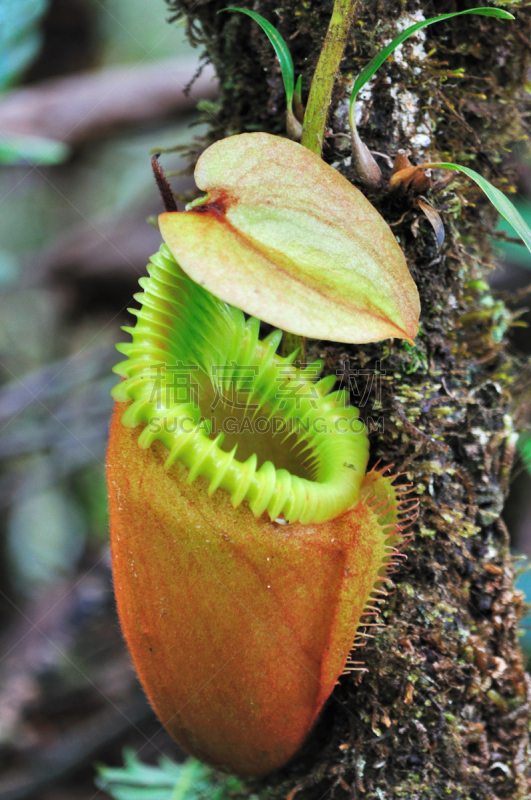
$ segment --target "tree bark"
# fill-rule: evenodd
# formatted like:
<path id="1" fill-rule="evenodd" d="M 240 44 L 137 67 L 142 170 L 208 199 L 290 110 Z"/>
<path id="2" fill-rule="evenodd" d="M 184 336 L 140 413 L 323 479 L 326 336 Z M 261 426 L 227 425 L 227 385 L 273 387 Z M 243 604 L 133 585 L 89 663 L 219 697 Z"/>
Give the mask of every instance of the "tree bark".
<path id="1" fill-rule="evenodd" d="M 362 676 L 343 676 L 304 752 L 279 774 L 248 785 L 258 798 L 366 798 L 372 800 L 466 798 L 478 800 L 529 798 L 529 758 L 530 686 L 516 638 L 523 597 L 513 587 L 514 565 L 501 515 L 513 460 L 515 435 L 514 394 L 521 365 L 509 354 L 505 339 L 512 315 L 490 292 L 483 279 L 492 267 L 490 236 L 496 216 L 475 185 L 461 178 L 450 187 L 435 183 L 428 199 L 442 213 L 447 239 L 439 252 L 433 232 L 411 194 L 390 194 L 385 187 L 368 195 L 398 236 L 422 299 L 421 329 L 414 348 L 398 340 L 359 347 L 317 343 L 310 350 L 350 385 L 352 399 L 373 426 L 371 460 L 395 465 L 420 500 L 420 513 L 404 565 L 393 577 L 397 588 L 382 612 L 387 627 L 359 653 L 369 671 Z M 531 5 L 522 1 L 506 5 L 517 17 L 515 23 L 470 16 L 430 26 L 381 68 L 363 96 L 358 115 L 360 135 L 370 149 L 393 159 L 400 150 L 410 150 L 412 162 L 450 160 L 473 167 L 501 188 L 510 189 L 512 176 L 503 163 L 509 146 L 524 135 L 523 88 L 530 55 Z M 220 0 L 170 0 L 177 15 L 186 13 L 192 41 L 204 47 L 220 78 L 221 98 L 208 141 L 244 131 L 263 130 L 283 135 L 285 107 L 280 73 L 271 46 L 258 27 L 241 14 L 215 13 L 226 4 Z M 468 0 L 362 0 L 358 9 L 334 94 L 323 157 L 355 183 L 350 157 L 347 116 L 350 81 L 370 57 L 400 30 L 420 18 L 474 7 Z M 274 23 L 290 45 L 297 72 L 302 72 L 305 99 L 332 10 L 332 0 L 287 0 L 281 6 L 268 0 L 255 0 L 251 7 Z M 389 161 L 377 155 L 386 179 L 390 176 Z"/>

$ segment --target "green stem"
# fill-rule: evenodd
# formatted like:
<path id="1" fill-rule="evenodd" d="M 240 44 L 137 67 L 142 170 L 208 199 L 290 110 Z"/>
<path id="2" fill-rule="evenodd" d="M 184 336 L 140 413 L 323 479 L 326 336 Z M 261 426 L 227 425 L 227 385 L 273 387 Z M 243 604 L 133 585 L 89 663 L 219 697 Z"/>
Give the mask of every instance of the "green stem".
<path id="1" fill-rule="evenodd" d="M 334 84 L 350 30 L 353 16 L 360 0 L 335 0 L 331 19 L 313 78 L 305 114 L 302 139 L 302 144 L 316 154 L 321 155 L 326 121 Z"/>
<path id="2" fill-rule="evenodd" d="M 350 30 L 353 16 L 359 0 L 335 0 L 332 15 L 314 75 L 304 117 L 303 130 L 301 144 L 321 156 L 326 121 L 334 84 Z M 305 360 L 306 348 L 306 338 L 291 334 L 284 334 L 282 352 L 285 357 L 299 347 L 301 362 Z"/>

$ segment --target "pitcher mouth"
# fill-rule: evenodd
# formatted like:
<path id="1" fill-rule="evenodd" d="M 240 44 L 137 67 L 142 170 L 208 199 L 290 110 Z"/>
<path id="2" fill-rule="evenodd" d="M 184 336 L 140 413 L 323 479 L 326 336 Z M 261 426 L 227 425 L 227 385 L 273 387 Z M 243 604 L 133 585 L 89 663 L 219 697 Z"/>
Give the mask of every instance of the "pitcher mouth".
<path id="1" fill-rule="evenodd" d="M 294 364 L 296 352 L 285 358 L 275 354 L 283 334 L 277 330 L 262 340 L 258 339 L 260 322 L 211 295 L 182 271 L 165 244 L 148 264 L 149 277 L 139 280 L 144 292 L 136 296 L 142 308 L 130 311 L 138 317 L 134 328 L 123 328 L 132 335 L 132 342 L 116 348 L 128 358 L 113 369 L 124 380 L 113 389 L 114 400 L 129 403 L 121 422 L 127 427 L 143 426 L 137 444 L 146 449 L 157 439 L 167 448 L 166 470 L 178 460 L 188 468 L 188 482 L 202 476 L 208 483 L 209 496 L 218 489 L 229 491 L 234 508 L 246 500 L 256 517 L 267 512 L 272 520 L 282 517 L 289 522 L 321 523 L 339 516 L 357 503 L 368 460 L 368 435 L 357 409 L 348 405 L 347 391 L 332 391 L 336 376 L 317 379 L 323 364 L 317 361 L 301 369 Z"/>

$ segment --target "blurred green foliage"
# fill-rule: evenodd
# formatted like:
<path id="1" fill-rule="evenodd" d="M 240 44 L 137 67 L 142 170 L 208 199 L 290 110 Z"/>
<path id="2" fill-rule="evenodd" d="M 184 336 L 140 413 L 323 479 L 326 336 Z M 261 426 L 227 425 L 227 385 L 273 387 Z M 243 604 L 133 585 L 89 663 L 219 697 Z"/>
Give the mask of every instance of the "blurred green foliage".
<path id="1" fill-rule="evenodd" d="M 528 251 L 525 246 L 518 243 L 508 241 L 496 240 L 496 247 L 499 251 L 503 259 L 516 265 L 531 269 L 531 259 Z M 514 206 L 529 228 L 531 226 L 531 204 L 524 197 L 518 197 L 512 201 Z M 508 237 L 515 238 L 515 232 L 513 228 L 506 219 L 500 218 L 497 226 L 497 230 L 507 234 Z"/>
<path id="2" fill-rule="evenodd" d="M 0 655 L 0 685 L 8 686 L 10 713 L 0 727 L 0 758 L 32 783 L 54 747 L 76 782 L 78 765 L 92 762 L 100 734 L 103 743 L 114 729 L 118 747 L 140 735 L 133 720 L 153 718 L 135 682 L 116 618 L 110 585 L 105 453 L 112 403 L 110 392 L 117 379 L 110 369 L 120 359 L 113 345 L 124 337 L 119 327 L 131 321 L 128 311 L 148 257 L 158 247 L 159 237 L 145 218 L 162 210 L 149 163 L 152 149 L 188 144 L 196 131 L 188 129 L 198 114 L 171 119 L 160 116 L 117 130 L 107 123 L 105 137 L 68 146 L 34 136 L 0 134 L 0 544 L 0 615 L 3 637 L 13 636 Z M 124 72 L 105 71 L 107 65 L 125 65 L 131 77 L 148 64 L 163 59 L 197 59 L 184 39 L 184 30 L 166 23 L 165 0 L 0 0 L 0 91 L 9 92 L 27 75 L 35 82 L 42 74 L 75 80 L 76 69 L 101 69 L 112 90 Z M 63 57 L 58 56 L 64 19 L 85 44 L 86 61 L 68 60 L 77 40 L 65 39 Z M 178 153 L 164 155 L 164 167 L 170 172 L 186 166 Z M 94 796 L 92 777 L 86 772 L 86 795 L 75 784 L 75 796 Z M 144 736 L 148 756 L 158 749 Z M 12 679 L 24 691 L 9 693 Z M 3 767 L 0 771 L 0 795 L 4 786 Z M 116 759 L 107 746 L 104 758 Z"/>
<path id="3" fill-rule="evenodd" d="M 96 780 L 96 785 L 117 800 L 227 800 L 242 789 L 242 783 L 232 776 L 220 777 L 209 768 L 194 759 L 189 759 L 182 764 L 178 764 L 164 757 L 160 759 L 158 766 L 149 766 L 142 763 L 131 750 L 124 750 L 124 768 L 111 768 L 99 765 L 98 770 L 99 776 Z"/>
<path id="4" fill-rule="evenodd" d="M 147 215 L 160 209 L 150 165 L 150 151 L 187 143 L 192 137 L 189 117 L 175 123 L 157 121 L 83 145 L 69 158 L 69 148 L 34 137 L 0 137 L 0 162 L 12 164 L 0 170 L 0 478 L 0 531 L 4 538 L 3 552 L 15 597 L 31 597 L 75 572 L 85 553 L 107 545 L 107 512 L 104 470 L 106 440 L 112 405 L 110 390 L 117 379 L 110 371 L 117 358 L 113 345 L 122 335 L 118 327 L 127 321 L 126 306 L 134 303 L 131 293 L 145 266 L 145 255 L 136 258 L 113 243 L 112 235 L 120 226 L 141 232 Z M 167 24 L 165 0 L 103 0 L 97 3 L 86 0 L 98 39 L 96 67 L 112 64 L 130 64 L 132 70 L 164 58 L 189 58 L 192 52 L 180 27 Z M 47 3 L 42 0 L 0 0 L 0 89 L 18 80 L 39 50 L 40 28 Z M 91 249 L 104 245 L 116 258 L 115 273 L 83 273 L 78 261 L 89 262 Z M 165 156 L 166 169 L 183 167 L 179 156 Z M 59 261 L 68 274 L 67 281 L 54 271 Z M 21 153 L 34 163 L 22 163 Z M 90 284 L 91 297 L 82 294 Z"/>
<path id="5" fill-rule="evenodd" d="M 40 25 L 43 16 L 48 6 L 48 0 L 0 0 L 0 91 L 16 83 L 38 53 L 42 39 Z"/>
<path id="6" fill-rule="evenodd" d="M 179 23 L 168 24 L 168 7 L 165 0 L 105 0 L 101 0 L 101 12 L 98 17 L 99 33 L 101 46 L 100 55 L 102 65 L 118 64 L 131 62 L 137 64 L 169 58 L 182 57 L 195 54 L 185 37 L 184 29 Z"/>
<path id="7" fill-rule="evenodd" d="M 15 84 L 30 65 L 39 51 L 42 39 L 40 25 L 43 16 L 48 7 L 48 0 L 0 0 L 0 92 Z M 70 151 L 65 144 L 48 140 L 41 137 L 19 134 L 4 135 L 0 130 L 0 164 L 15 164 L 27 162 L 33 164 L 57 164 L 66 160 Z"/>
<path id="8" fill-rule="evenodd" d="M 526 602 L 529 608 L 521 622 L 521 629 L 522 635 L 521 640 L 521 644 L 527 658 L 531 660 L 531 564 L 528 558 L 526 560 L 525 565 L 520 567 L 516 582 L 516 588 L 524 593 Z"/>
<path id="9" fill-rule="evenodd" d="M 1 135 L 0 144 L 0 164 L 18 164 L 26 162 L 37 165 L 59 164 L 65 161 L 70 154 L 70 148 L 64 143 L 36 136 L 20 134 Z"/>

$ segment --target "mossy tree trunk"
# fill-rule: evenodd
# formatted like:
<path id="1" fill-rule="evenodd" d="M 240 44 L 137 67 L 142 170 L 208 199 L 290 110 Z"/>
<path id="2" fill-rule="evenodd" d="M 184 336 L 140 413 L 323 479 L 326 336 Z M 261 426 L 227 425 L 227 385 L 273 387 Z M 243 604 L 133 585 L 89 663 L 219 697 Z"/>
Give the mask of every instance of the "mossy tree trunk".
<path id="1" fill-rule="evenodd" d="M 528 798 L 530 688 L 516 640 L 522 598 L 513 588 L 513 562 L 501 513 L 508 486 L 515 441 L 511 391 L 520 367 L 508 354 L 504 341 L 511 316 L 483 282 L 493 262 L 489 236 L 496 217 L 475 186 L 462 179 L 448 187 L 435 184 L 428 198 L 445 220 L 446 240 L 441 250 L 413 195 L 392 196 L 385 188 L 368 196 L 397 234 L 420 292 L 422 305 L 421 329 L 415 347 L 396 341 L 361 347 L 318 344 L 312 349 L 326 361 L 327 369 L 350 381 L 354 405 L 367 396 L 362 411 L 372 422 L 372 461 L 381 460 L 404 472 L 420 500 L 420 514 L 404 564 L 394 577 L 397 589 L 382 613 L 387 627 L 360 652 L 369 673 L 343 677 L 304 753 L 280 774 L 248 787 L 262 798 L 365 798 L 372 800 L 466 798 Z M 359 110 L 359 132 L 371 150 L 392 158 L 401 150 L 410 150 L 412 161 L 450 160 L 473 167 L 502 188 L 509 188 L 512 177 L 503 164 L 509 146 L 523 136 L 523 88 L 530 52 L 531 4 L 525 2 L 506 5 L 518 17 L 515 23 L 471 16 L 435 25 L 409 43 L 377 73 Z M 187 13 L 191 38 L 204 49 L 218 71 L 222 101 L 211 118 L 210 140 L 254 129 L 284 134 L 284 99 L 280 73 L 269 42 L 257 26 L 242 15 L 216 12 L 227 5 L 223 0 L 171 0 L 174 11 Z M 399 30 L 417 19 L 480 5 L 466 0 L 360 0 L 328 119 L 329 133 L 322 156 L 355 182 L 350 163 L 347 117 L 349 81 L 370 56 Z M 332 10 L 332 0 L 255 0 L 250 7 L 272 21 L 290 44 L 297 71 L 302 72 L 305 98 Z M 377 156 L 387 179 L 391 170 L 385 157 Z"/>

